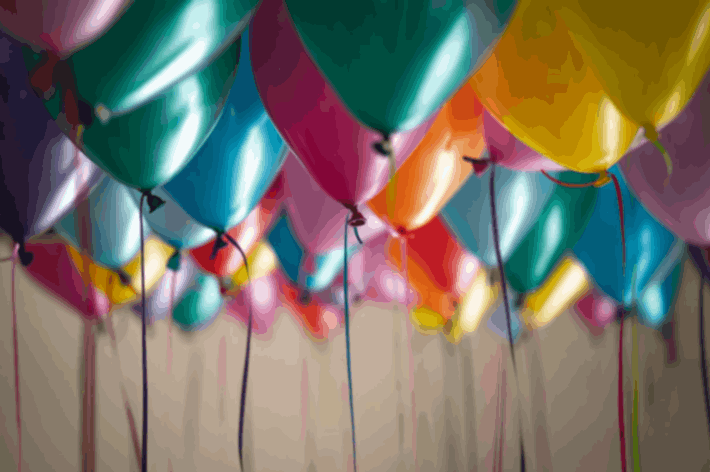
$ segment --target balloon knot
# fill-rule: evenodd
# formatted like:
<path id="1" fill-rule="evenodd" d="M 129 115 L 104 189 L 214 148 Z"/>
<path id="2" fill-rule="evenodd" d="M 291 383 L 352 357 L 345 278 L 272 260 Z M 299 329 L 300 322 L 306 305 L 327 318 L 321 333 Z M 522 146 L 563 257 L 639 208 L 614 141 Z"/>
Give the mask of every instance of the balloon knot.
<path id="1" fill-rule="evenodd" d="M 308 305 L 312 302 L 312 297 L 311 293 L 307 290 L 303 290 L 300 294 L 298 300 L 301 305 Z"/>
<path id="2" fill-rule="evenodd" d="M 165 204 L 164 200 L 152 194 L 150 190 L 146 190 L 143 192 L 146 198 L 149 208 L 150 213 L 152 213 L 158 209 Z"/>
<path id="3" fill-rule="evenodd" d="M 351 217 L 349 221 L 350 226 L 359 227 L 365 225 L 366 221 L 364 215 L 353 205 L 346 205 L 346 209 L 347 207 L 352 213 Z"/>
<path id="4" fill-rule="evenodd" d="M 600 188 L 606 185 L 611 182 L 612 182 L 612 179 L 610 174 L 607 170 L 603 170 L 605 171 L 600 172 L 598 179 L 593 182 L 593 186 L 596 188 Z"/>
<path id="5" fill-rule="evenodd" d="M 120 280 L 122 284 L 127 286 L 131 284 L 131 282 L 130 277 L 122 270 L 118 272 L 119 281 Z"/>
<path id="6" fill-rule="evenodd" d="M 52 51 L 48 51 L 44 50 L 42 54 L 43 57 L 41 63 L 30 73 L 30 84 L 34 89 L 39 91 L 41 95 L 50 91 L 52 87 L 55 68 L 60 61 L 59 55 Z"/>
<path id="7" fill-rule="evenodd" d="M 383 134 L 383 139 L 378 142 L 373 144 L 373 148 L 381 155 L 387 157 L 391 155 L 393 151 L 392 146 L 390 139 L 389 134 Z"/>
<path id="8" fill-rule="evenodd" d="M 24 243 L 21 243 L 16 246 L 15 250 L 23 266 L 28 267 L 32 262 L 34 257 L 33 253 L 26 251 L 25 246 L 24 248 Z"/>
<path id="9" fill-rule="evenodd" d="M 467 156 L 463 156 L 463 160 L 472 164 L 473 169 L 476 176 L 479 177 L 485 173 L 492 161 L 488 159 L 477 159 Z"/>
<path id="10" fill-rule="evenodd" d="M 210 256 L 210 260 L 214 260 L 216 258 L 218 251 L 227 246 L 227 242 L 223 239 L 223 233 L 219 232 L 216 239 L 215 240 L 213 247 L 212 252 Z"/>
<path id="11" fill-rule="evenodd" d="M 175 272 L 179 271 L 181 264 L 181 254 L 178 249 L 175 249 L 174 253 L 173 254 L 168 261 L 167 266 L 168 269 L 174 272 Z"/>

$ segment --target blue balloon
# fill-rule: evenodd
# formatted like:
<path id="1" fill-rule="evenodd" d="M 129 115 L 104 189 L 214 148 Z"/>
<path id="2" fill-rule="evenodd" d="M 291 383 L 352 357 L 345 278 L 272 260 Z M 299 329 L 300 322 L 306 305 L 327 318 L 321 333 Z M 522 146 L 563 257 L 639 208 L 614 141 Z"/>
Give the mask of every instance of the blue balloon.
<path id="1" fill-rule="evenodd" d="M 513 171 L 497 165 L 495 172 L 496 207 L 502 257 L 505 263 L 510 257 L 534 224 L 554 191 L 553 183 L 546 177 L 540 173 Z M 490 179 L 487 173 L 479 178 L 475 177 L 469 178 L 444 208 L 441 214 L 459 240 L 476 256 L 489 266 L 497 266 L 497 259 L 493 242 L 490 200 Z"/>
<path id="2" fill-rule="evenodd" d="M 281 137 L 264 109 L 256 87 L 249 58 L 249 35 L 246 31 L 242 36 L 240 62 L 234 84 L 229 95 L 222 115 L 211 134 L 191 161 L 174 179 L 163 186 L 180 207 L 199 223 L 216 231 L 224 232 L 242 222 L 259 202 L 279 172 L 287 153 Z"/>
<path id="3" fill-rule="evenodd" d="M 487 326 L 497 335 L 507 340 L 508 338 L 507 319 L 504 305 L 502 301 L 491 315 L 488 321 Z M 520 310 L 515 308 L 514 306 L 513 299 L 517 297 L 509 287 L 508 292 L 510 299 L 511 309 L 510 307 L 512 335 L 513 342 L 516 342 L 519 338 L 523 331 L 523 323 L 520 314 Z"/>
<path id="4" fill-rule="evenodd" d="M 274 250 L 284 272 L 289 279 L 300 287 L 311 292 L 320 292 L 330 287 L 335 279 L 343 271 L 343 249 L 334 250 L 329 253 L 313 255 L 314 270 L 310 271 L 304 270 L 304 264 L 308 255 L 297 239 L 287 217 L 281 217 L 269 233 L 268 241 Z M 359 246 L 353 245 L 348 247 L 348 256 L 350 260 L 359 250 Z"/>
<path id="5" fill-rule="evenodd" d="M 574 254 L 585 267 L 601 290 L 628 309 L 638 308 L 641 321 L 652 327 L 659 327 L 667 317 L 677 292 L 681 261 L 686 245 L 654 218 L 630 192 L 619 169 L 617 165 L 610 170 L 618 179 L 621 187 L 625 221 L 626 251 L 626 272 L 622 272 L 622 255 L 621 232 L 616 191 L 612 183 L 599 189 L 596 205 L 588 225 L 573 250 Z"/>
<path id="6" fill-rule="evenodd" d="M 93 190 L 88 199 L 91 241 L 90 256 L 93 261 L 108 268 L 118 270 L 124 266 L 134 258 L 140 249 L 140 218 L 138 205 L 131 193 L 130 189 L 109 176 L 105 176 L 99 185 Z M 71 245 L 76 248 L 80 248 L 80 241 L 77 232 L 78 211 L 75 210 L 60 221 L 55 227 L 56 232 Z M 144 217 L 144 238 L 151 234 L 149 225 Z M 143 213 L 148 214 L 147 204 Z"/>
<path id="7" fill-rule="evenodd" d="M 189 288 L 182 295 L 175 305 L 173 311 L 173 319 L 176 325 L 186 331 L 197 331 L 203 329 L 211 324 L 216 318 L 222 308 L 223 300 L 220 290 L 220 285 L 218 280 L 214 275 L 201 273 L 197 276 Z"/>

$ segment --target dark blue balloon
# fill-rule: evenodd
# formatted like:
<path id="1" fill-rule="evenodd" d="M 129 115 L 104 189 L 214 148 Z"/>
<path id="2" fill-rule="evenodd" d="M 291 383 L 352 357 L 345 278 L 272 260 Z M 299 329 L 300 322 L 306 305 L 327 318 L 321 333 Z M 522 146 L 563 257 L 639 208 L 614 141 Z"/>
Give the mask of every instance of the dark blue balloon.
<path id="1" fill-rule="evenodd" d="M 249 58 L 249 35 L 246 31 L 242 36 L 240 62 L 235 80 L 226 102 L 223 113 L 209 137 L 188 165 L 172 180 L 163 186 L 180 207 L 199 223 L 215 230 L 224 232 L 243 221 L 261 199 L 277 175 L 286 156 L 283 141 L 267 114 L 257 91 Z"/>

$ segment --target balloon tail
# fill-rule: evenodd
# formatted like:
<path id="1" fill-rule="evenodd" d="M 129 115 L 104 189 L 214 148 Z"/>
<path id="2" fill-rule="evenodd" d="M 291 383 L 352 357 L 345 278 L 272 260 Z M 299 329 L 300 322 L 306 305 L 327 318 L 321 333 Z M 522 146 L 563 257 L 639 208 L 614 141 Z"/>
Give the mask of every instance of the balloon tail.
<path id="1" fill-rule="evenodd" d="M 141 268 L 142 328 L 141 333 L 142 355 L 143 402 L 142 443 L 141 472 L 147 472 L 147 446 L 148 424 L 148 387 L 147 364 L 147 338 L 146 334 L 147 326 L 146 309 L 145 286 L 145 251 L 143 221 L 143 205 L 149 192 L 144 192 L 141 197 L 139 211 L 141 258 Z"/>
<path id="2" fill-rule="evenodd" d="M 620 446 L 621 468 L 622 472 L 626 472 L 627 468 L 626 453 L 625 425 L 624 404 L 623 373 L 623 330 L 625 313 L 623 307 L 619 309 L 620 323 L 619 346 L 618 369 L 618 422 L 620 441 Z"/>
<path id="3" fill-rule="evenodd" d="M 472 165 L 475 175 L 479 177 L 484 174 L 490 165 L 490 161 L 486 159 L 477 159 L 467 156 L 463 156 L 463 160 L 470 163 Z"/>
<path id="4" fill-rule="evenodd" d="M 701 371 L 703 387 L 703 391 L 706 415 L 706 419 L 709 433 L 710 435 L 710 390 L 708 384 L 708 375 L 707 360 L 705 336 L 704 303 L 704 296 L 703 292 L 704 286 L 704 280 L 701 273 L 699 296 L 699 339 L 701 359 Z"/>
<path id="5" fill-rule="evenodd" d="M 364 215 L 359 211 L 355 205 L 349 205 L 345 204 L 346 208 L 351 211 L 352 215 L 349 220 L 349 225 L 355 228 L 361 226 L 365 225 L 366 221 Z M 358 238 L 359 240 L 359 235 Z"/>
<path id="6" fill-rule="evenodd" d="M 357 472 L 357 459 L 356 446 L 355 423 L 353 393 L 352 368 L 351 361 L 350 322 L 348 285 L 348 262 L 347 243 L 348 227 L 353 222 L 346 217 L 344 232 L 344 264 L 343 279 L 344 301 L 344 313 L 347 369 L 349 402 L 351 425 L 351 434 L 353 450 L 353 472 Z"/>
<path id="7" fill-rule="evenodd" d="M 632 434 L 633 466 L 633 471 L 640 471 L 640 459 L 639 430 L 639 393 L 638 389 L 639 379 L 639 369 L 638 360 L 639 352 L 637 326 L 637 322 L 632 322 L 632 364 L 633 386 L 632 424 Z"/>
<path id="8" fill-rule="evenodd" d="M 353 226 L 353 230 L 357 240 L 360 245 L 363 245 L 363 242 L 359 234 L 358 228 L 357 226 Z"/>
<path id="9" fill-rule="evenodd" d="M 242 381 L 242 387 L 240 405 L 240 414 L 238 436 L 238 450 L 241 470 L 244 470 L 243 463 L 243 436 L 245 420 L 245 414 L 247 391 L 247 385 L 249 374 L 249 370 L 251 343 L 253 328 L 253 314 L 251 300 L 247 301 L 248 307 L 248 317 L 247 330 L 246 349 Z M 251 279 L 248 261 L 245 253 L 239 244 L 227 233 L 223 233 L 227 240 L 241 253 L 247 276 L 248 289 L 251 290 Z M 222 239 L 218 237 L 218 240 Z"/>
<path id="10" fill-rule="evenodd" d="M 22 468 L 22 434 L 21 411 L 20 389 L 19 378 L 19 349 L 18 338 L 17 315 L 16 284 L 16 262 L 20 248 L 20 244 L 15 244 L 13 255 L 11 258 L 12 263 L 11 268 L 11 298 L 12 320 L 13 344 L 14 380 L 16 415 L 16 423 L 18 438 L 18 456 L 17 471 L 21 472 Z"/>

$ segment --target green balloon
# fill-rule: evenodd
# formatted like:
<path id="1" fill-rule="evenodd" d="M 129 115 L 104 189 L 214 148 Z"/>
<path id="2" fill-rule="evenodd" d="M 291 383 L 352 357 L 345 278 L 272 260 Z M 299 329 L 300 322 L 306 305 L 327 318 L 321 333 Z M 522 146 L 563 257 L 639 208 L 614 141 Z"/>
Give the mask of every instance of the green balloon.
<path id="1" fill-rule="evenodd" d="M 196 279 L 191 287 L 187 289 L 186 293 L 174 307 L 172 316 L 175 323 L 184 330 L 189 331 L 195 331 L 205 327 L 211 323 L 218 314 L 222 306 L 223 301 L 218 280 L 212 275 L 201 274 Z"/>
<path id="2" fill-rule="evenodd" d="M 505 265 L 505 274 L 510 286 L 519 293 L 529 292 L 539 287 L 549 275 L 565 251 L 570 250 L 581 236 L 592 215 L 596 201 L 598 189 L 594 187 L 572 188 L 557 185 L 539 218 Z M 581 174 L 570 172 L 562 172 L 556 178 L 561 181 L 571 183 L 586 183 L 596 179 L 597 175 Z"/>
<path id="3" fill-rule="evenodd" d="M 223 105 L 234 80 L 239 57 L 241 39 L 237 40 L 213 62 L 196 74 L 185 77 L 154 100 L 128 113 L 116 116 L 109 116 L 103 121 L 95 117 L 85 129 L 80 139 L 76 143 L 87 156 L 100 167 L 122 183 L 140 190 L 150 190 L 167 182 L 183 169 L 208 137 L 221 115 Z M 63 106 L 61 84 L 57 84 L 57 91 L 44 104 L 64 132 L 74 140 L 75 136 L 61 111 Z M 41 60 L 40 56 L 25 50 L 26 67 L 30 70 Z"/>
<path id="4" fill-rule="evenodd" d="M 384 134 L 412 129 L 426 120 L 473 74 L 505 27 L 518 0 L 406 0 L 402 1 L 382 0 L 335 1 L 331 0 L 285 0 L 299 35 L 311 56 L 347 107 L 363 124 Z"/>

